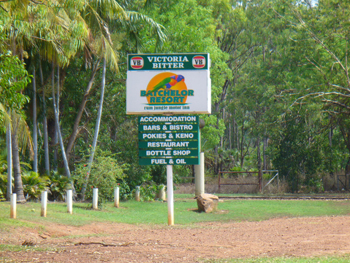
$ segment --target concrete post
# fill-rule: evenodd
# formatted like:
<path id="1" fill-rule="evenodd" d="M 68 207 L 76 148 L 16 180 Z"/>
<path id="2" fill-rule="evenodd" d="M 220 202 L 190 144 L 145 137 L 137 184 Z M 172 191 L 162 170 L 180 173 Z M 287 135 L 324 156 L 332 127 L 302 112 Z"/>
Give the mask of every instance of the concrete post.
<path id="1" fill-rule="evenodd" d="M 71 190 L 67 190 L 67 212 L 70 214 L 74 213 L 73 212 L 73 205 L 72 194 L 72 190 L 70 189 Z"/>
<path id="2" fill-rule="evenodd" d="M 46 217 L 47 213 L 47 191 L 43 191 L 41 194 L 41 217 Z"/>
<path id="3" fill-rule="evenodd" d="M 119 187 L 115 187 L 114 192 L 114 206 L 117 208 L 119 208 Z"/>
<path id="4" fill-rule="evenodd" d="M 160 185 L 159 186 L 157 194 L 157 198 L 162 200 L 165 201 L 166 199 L 165 189 L 165 185 L 162 184 Z"/>
<path id="5" fill-rule="evenodd" d="M 97 210 L 98 208 L 98 188 L 93 188 L 93 209 Z"/>
<path id="6" fill-rule="evenodd" d="M 136 186 L 135 193 L 135 199 L 136 201 L 140 201 L 140 186 Z"/>
<path id="7" fill-rule="evenodd" d="M 197 197 L 200 195 L 205 193 L 205 184 L 204 165 L 204 152 L 201 152 L 200 155 L 200 163 L 199 165 L 195 165 L 195 196 Z"/>
<path id="8" fill-rule="evenodd" d="M 16 217 L 16 206 L 17 198 L 16 193 L 13 193 L 10 197 L 10 218 L 11 218 L 15 219 Z"/>

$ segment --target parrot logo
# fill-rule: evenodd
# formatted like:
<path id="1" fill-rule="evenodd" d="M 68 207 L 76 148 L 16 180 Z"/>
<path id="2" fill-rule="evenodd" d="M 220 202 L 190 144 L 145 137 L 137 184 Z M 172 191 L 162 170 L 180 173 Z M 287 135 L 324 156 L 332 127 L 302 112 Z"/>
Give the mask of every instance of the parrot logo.
<path id="1" fill-rule="evenodd" d="M 146 96 L 161 89 L 170 89 L 178 83 L 182 81 L 184 81 L 184 76 L 180 75 L 172 75 L 174 76 L 167 77 L 165 78 L 148 91 L 145 95 Z"/>

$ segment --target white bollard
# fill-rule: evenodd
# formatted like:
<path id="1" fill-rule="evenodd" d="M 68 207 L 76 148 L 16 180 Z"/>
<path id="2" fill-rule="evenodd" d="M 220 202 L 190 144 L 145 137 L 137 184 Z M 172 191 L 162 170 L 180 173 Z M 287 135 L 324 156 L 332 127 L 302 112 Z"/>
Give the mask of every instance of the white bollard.
<path id="1" fill-rule="evenodd" d="M 157 196 L 157 198 L 161 200 L 166 201 L 165 187 L 166 186 L 162 184 L 160 185 L 159 186 Z"/>
<path id="2" fill-rule="evenodd" d="M 74 213 L 73 212 L 73 203 L 72 194 L 72 190 L 70 189 L 71 190 L 67 190 L 67 212 L 70 214 Z"/>
<path id="3" fill-rule="evenodd" d="M 204 165 L 204 152 L 201 152 L 200 155 L 200 163 L 199 165 L 195 165 L 195 196 L 197 197 L 205 193 L 205 184 Z"/>
<path id="4" fill-rule="evenodd" d="M 13 193 L 10 198 L 10 218 L 11 218 L 15 219 L 16 217 L 16 204 L 17 200 L 16 200 L 17 198 L 16 193 Z"/>
<path id="5" fill-rule="evenodd" d="M 47 213 L 47 191 L 43 191 L 41 194 L 41 217 L 46 217 Z"/>
<path id="6" fill-rule="evenodd" d="M 119 208 L 119 187 L 115 187 L 114 192 L 114 206 L 117 208 Z"/>
<path id="7" fill-rule="evenodd" d="M 136 201 L 140 201 L 140 186 L 136 186 L 135 193 L 135 199 Z"/>
<path id="8" fill-rule="evenodd" d="M 93 188 L 93 209 L 97 210 L 98 208 L 98 188 Z"/>

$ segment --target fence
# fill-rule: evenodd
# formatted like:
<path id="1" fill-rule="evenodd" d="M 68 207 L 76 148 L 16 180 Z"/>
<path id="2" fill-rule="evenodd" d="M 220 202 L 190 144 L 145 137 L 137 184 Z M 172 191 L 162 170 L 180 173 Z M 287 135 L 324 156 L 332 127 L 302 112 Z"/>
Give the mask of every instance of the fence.
<path id="1" fill-rule="evenodd" d="M 258 188 L 259 192 L 263 192 L 261 191 L 267 186 L 277 177 L 278 187 L 279 189 L 279 181 L 278 174 L 278 170 L 261 170 L 257 171 L 219 171 L 218 182 L 218 190 L 220 194 L 221 186 L 224 185 L 254 185 L 258 186 Z M 254 174 L 258 174 L 256 183 L 248 182 L 249 183 L 245 182 L 243 183 L 241 182 L 237 183 L 233 183 L 221 182 L 221 176 L 222 178 L 224 174 L 247 174 L 249 175 Z M 262 184 L 262 177 L 263 173 L 270 173 L 272 172 L 276 172 L 275 176 L 272 177 L 263 188 Z"/>

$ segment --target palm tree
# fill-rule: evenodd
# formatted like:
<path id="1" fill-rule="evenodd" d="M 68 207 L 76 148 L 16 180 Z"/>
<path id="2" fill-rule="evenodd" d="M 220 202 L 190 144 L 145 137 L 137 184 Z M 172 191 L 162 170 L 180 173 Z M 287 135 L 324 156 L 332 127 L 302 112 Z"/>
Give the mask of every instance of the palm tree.
<path id="1" fill-rule="evenodd" d="M 15 111 L 20 112 L 23 105 L 27 100 L 26 96 L 25 96 L 19 92 L 27 85 L 29 79 L 28 72 L 26 71 L 23 63 L 16 57 L 11 55 L 11 51 L 0 55 L 0 70 L 2 73 L 0 80 L 0 123 L 4 123 L 4 127 L 6 127 L 7 139 L 6 141 L 7 145 L 8 179 L 8 185 L 7 198 L 9 198 L 12 193 L 12 168 L 13 164 L 12 157 L 19 152 L 13 151 L 14 148 L 18 148 L 17 140 L 13 142 L 13 136 L 16 135 L 17 129 L 13 129 L 14 125 L 12 116 Z M 20 199 L 23 195 L 23 192 L 19 193 Z M 15 189 L 21 189 L 21 187 L 15 187 Z M 15 180 L 16 184 L 19 180 Z M 26 135 L 27 133 L 22 134 Z M 17 171 L 18 166 L 16 167 Z"/>
<path id="2" fill-rule="evenodd" d="M 117 55 L 113 48 L 113 44 L 111 40 L 111 34 L 108 25 L 106 21 L 117 21 L 122 25 L 135 30 L 135 25 L 141 21 L 150 25 L 156 31 L 161 43 L 165 40 L 165 36 L 160 25 L 156 23 L 151 19 L 143 15 L 136 12 L 130 12 L 126 11 L 115 1 L 106 1 L 102 7 L 99 0 L 92 0 L 87 10 L 91 10 L 93 15 L 86 16 L 86 21 L 89 21 L 90 28 L 92 29 L 95 34 L 95 39 L 98 48 L 96 52 L 99 62 L 101 57 L 103 61 L 103 67 L 101 89 L 101 94 L 93 141 L 89 159 L 87 176 L 82 188 L 82 199 L 84 200 L 87 185 L 97 144 L 103 106 L 105 85 L 106 71 L 106 64 L 109 60 L 109 65 L 112 70 L 118 71 L 118 62 Z M 77 134 L 75 131 L 70 139 L 70 151 L 73 144 Z M 80 119 L 75 121 L 79 125 Z"/>
<path id="3" fill-rule="evenodd" d="M 4 27 L 3 26 L 6 41 L 11 48 L 14 55 L 18 54 L 19 58 L 23 59 L 24 55 L 29 54 L 34 58 L 38 50 L 42 58 L 54 60 L 60 55 L 60 60 L 61 64 L 68 64 L 69 58 L 75 54 L 77 49 L 82 48 L 77 44 L 66 49 L 67 53 L 63 55 L 64 42 L 70 40 L 72 35 L 66 32 L 73 32 L 78 27 L 85 28 L 84 22 L 75 21 L 69 25 L 71 21 L 63 8 L 51 7 L 58 2 L 45 1 L 42 3 L 48 5 L 39 5 L 35 3 L 27 1 L 16 0 L 14 1 L 1 3 L 0 14 Z M 24 119 L 17 114 L 17 122 L 13 127 L 11 137 L 14 175 L 15 179 L 15 189 L 19 203 L 25 201 L 23 193 L 20 164 L 19 151 L 20 150 L 18 142 L 20 133 L 19 133 L 20 124 Z M 83 29 L 81 33 L 78 37 L 85 37 L 86 33 Z M 37 169 L 36 160 L 34 163 L 34 169 Z M 74 10 L 69 13 L 74 17 Z M 35 65 L 33 71 L 35 77 Z M 36 127 L 36 123 L 34 120 L 34 127 Z M 46 27 L 42 25 L 46 23 Z M 35 112 L 34 118 L 37 116 Z M 55 10 L 58 10 L 56 15 Z M 36 88 L 35 83 L 33 87 Z"/>
<path id="4" fill-rule="evenodd" d="M 14 183 L 15 187 L 14 191 L 17 195 L 17 202 L 25 202 L 26 200 L 24 196 L 22 181 L 21 172 L 19 153 L 22 149 L 23 153 L 27 145 L 30 152 L 32 158 L 34 154 L 33 151 L 32 142 L 30 134 L 29 128 L 22 115 L 13 111 L 11 112 L 12 126 L 12 134 L 11 138 L 12 142 L 12 153 L 13 165 Z"/>

